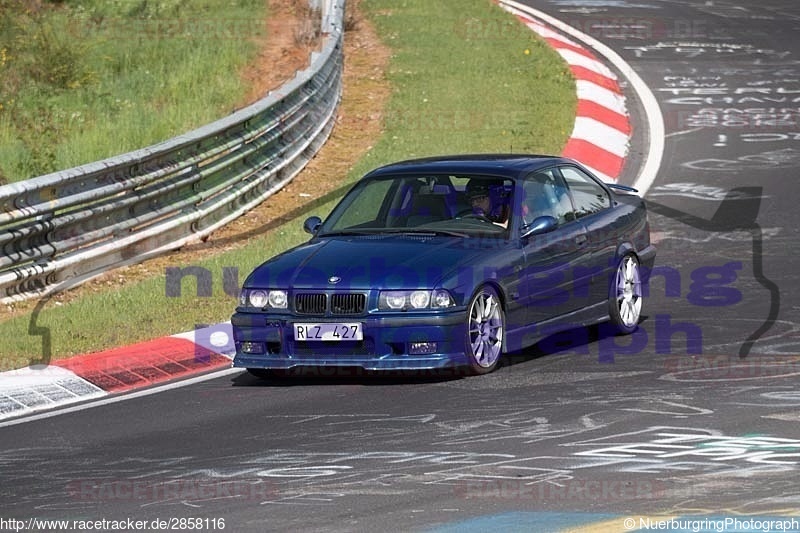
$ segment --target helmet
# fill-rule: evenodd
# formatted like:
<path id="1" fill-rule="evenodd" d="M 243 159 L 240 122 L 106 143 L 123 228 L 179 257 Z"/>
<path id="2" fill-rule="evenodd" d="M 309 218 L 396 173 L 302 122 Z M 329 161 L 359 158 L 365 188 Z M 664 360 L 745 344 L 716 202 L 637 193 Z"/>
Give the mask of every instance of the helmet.
<path id="1" fill-rule="evenodd" d="M 493 183 L 489 181 L 480 179 L 471 179 L 468 183 L 465 191 L 468 198 L 472 198 L 482 196 L 487 196 L 490 194 L 490 190 Z"/>
<path id="2" fill-rule="evenodd" d="M 508 208 L 505 201 L 505 195 L 503 191 L 503 182 L 498 180 L 473 178 L 467 184 L 465 190 L 467 198 L 471 200 L 478 197 L 485 196 L 490 197 L 490 206 L 487 212 L 480 208 L 473 205 L 473 212 L 484 216 L 494 222 L 504 222 L 508 220 Z"/>

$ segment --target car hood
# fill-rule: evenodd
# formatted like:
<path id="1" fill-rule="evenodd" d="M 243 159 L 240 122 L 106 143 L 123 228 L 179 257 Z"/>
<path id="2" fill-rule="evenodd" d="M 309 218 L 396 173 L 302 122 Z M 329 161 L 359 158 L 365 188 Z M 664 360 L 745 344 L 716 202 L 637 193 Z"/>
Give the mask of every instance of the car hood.
<path id="1" fill-rule="evenodd" d="M 481 239 L 464 239 L 456 237 L 398 236 L 381 236 L 332 237 L 311 241 L 281 254 L 259 266 L 247 279 L 245 287 L 276 288 L 290 287 L 296 289 L 372 289 L 435 288 L 446 274 L 460 268 L 469 268 L 487 255 Z"/>

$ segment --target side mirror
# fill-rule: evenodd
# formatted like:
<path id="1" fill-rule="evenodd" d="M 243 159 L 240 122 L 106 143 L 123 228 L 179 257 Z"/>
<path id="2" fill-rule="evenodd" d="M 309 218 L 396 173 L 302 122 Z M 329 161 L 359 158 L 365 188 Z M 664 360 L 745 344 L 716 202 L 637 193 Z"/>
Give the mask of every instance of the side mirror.
<path id="1" fill-rule="evenodd" d="M 522 236 L 523 238 L 549 232 L 557 228 L 558 222 L 553 216 L 539 216 L 533 220 L 530 224 L 522 227 Z"/>
<path id="2" fill-rule="evenodd" d="M 321 218 L 317 216 L 311 216 L 304 221 L 303 227 L 304 231 L 312 235 L 316 234 L 320 227 L 322 222 Z"/>

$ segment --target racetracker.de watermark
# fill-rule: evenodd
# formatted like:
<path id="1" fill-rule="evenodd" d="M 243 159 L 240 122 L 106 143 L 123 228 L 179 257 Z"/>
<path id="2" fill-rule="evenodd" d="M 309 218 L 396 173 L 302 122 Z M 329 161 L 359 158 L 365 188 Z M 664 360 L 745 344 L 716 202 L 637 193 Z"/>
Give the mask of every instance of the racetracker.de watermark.
<path id="1" fill-rule="evenodd" d="M 65 487 L 66 492 L 72 499 L 84 502 L 141 502 L 186 501 L 232 499 L 260 502 L 273 499 L 278 491 L 274 483 L 260 479 L 224 479 L 202 478 L 170 479 L 106 479 L 77 479 L 68 482 Z"/>
<path id="2" fill-rule="evenodd" d="M 566 24 L 579 31 L 594 38 L 635 41 L 661 39 L 703 39 L 715 37 L 723 37 L 726 30 L 708 20 L 700 18 L 667 19 L 656 17 L 642 17 L 588 16 L 563 20 Z M 474 41 L 484 40 L 491 41 L 520 39 L 520 28 L 513 20 L 501 19 L 482 20 L 475 18 L 463 18 L 456 21 L 453 26 L 453 32 L 465 40 Z"/>
<path id="3" fill-rule="evenodd" d="M 723 380 L 729 381 L 759 379 L 795 375 L 800 376 L 800 356 L 773 357 L 767 360 L 755 359 L 743 359 L 734 358 L 729 355 L 709 355 L 701 356 L 669 355 L 663 361 L 663 367 L 669 374 L 672 379 L 684 381 Z"/>
<path id="4" fill-rule="evenodd" d="M 669 493 L 674 494 L 679 492 L 682 497 L 690 496 L 691 488 L 677 489 L 670 484 L 661 481 L 621 479 L 574 479 L 540 482 L 532 482 L 528 480 L 504 479 L 478 480 L 466 480 L 455 485 L 454 492 L 457 497 L 465 499 L 520 501 L 529 501 L 547 503 L 565 502 L 572 503 L 609 503 L 639 500 L 651 500 L 663 498 Z"/>

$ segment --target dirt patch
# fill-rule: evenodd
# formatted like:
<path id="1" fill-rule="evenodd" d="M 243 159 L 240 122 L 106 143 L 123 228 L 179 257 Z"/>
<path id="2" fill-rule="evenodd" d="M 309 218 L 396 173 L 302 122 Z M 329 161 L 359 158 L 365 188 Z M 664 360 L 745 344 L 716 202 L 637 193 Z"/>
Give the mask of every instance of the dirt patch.
<path id="1" fill-rule="evenodd" d="M 114 290 L 126 284 L 150 277 L 162 276 L 168 266 L 192 264 L 209 258 L 213 254 L 221 253 L 248 244 L 245 236 L 277 225 L 287 218 L 287 214 L 321 197 L 340 186 L 340 182 L 330 180 L 332 176 L 344 177 L 352 167 L 369 149 L 381 133 L 384 109 L 391 90 L 384 74 L 391 51 L 383 45 L 373 27 L 361 14 L 358 0 L 348 0 L 348 20 L 344 50 L 345 57 L 342 99 L 331 136 L 320 152 L 287 186 L 241 217 L 213 233 L 204 241 L 139 264 L 112 270 L 74 289 L 54 295 L 49 305 L 59 305 L 91 293 Z M 243 76 L 252 82 L 251 96 L 253 101 L 292 78 L 297 70 L 307 67 L 308 53 L 313 46 L 299 43 L 296 32 L 304 27 L 303 16 L 307 11 L 297 9 L 291 0 L 270 0 L 269 30 L 257 61 L 246 69 Z M 36 300 L 8 304 L 3 319 L 31 312 L 36 304 Z M 300 192 L 313 196 L 301 196 Z"/>
<path id="2" fill-rule="evenodd" d="M 296 72 L 307 67 L 310 52 L 317 47 L 320 41 L 309 19 L 318 15 L 301 6 L 308 4 L 304 1 L 288 0 L 268 0 L 268 15 L 264 37 L 258 40 L 259 50 L 256 61 L 246 67 L 242 76 L 250 88 L 243 106 L 256 101 L 266 95 L 269 90 L 276 88 L 293 78 Z"/>

